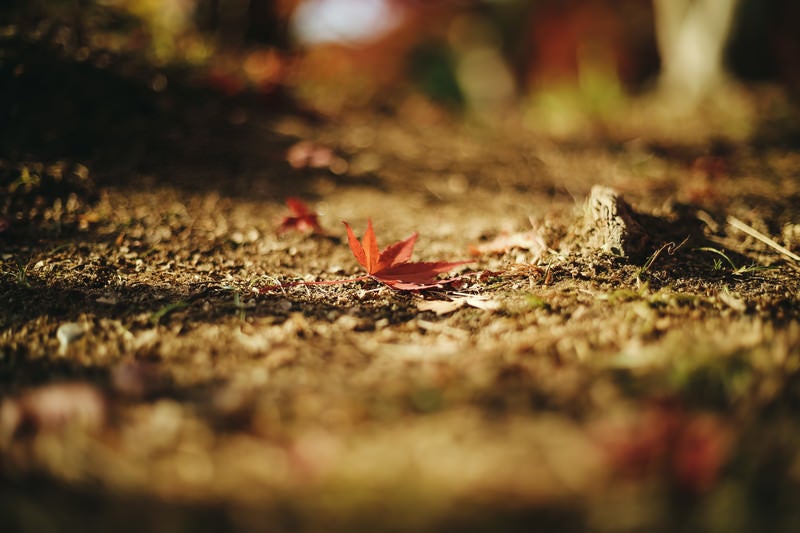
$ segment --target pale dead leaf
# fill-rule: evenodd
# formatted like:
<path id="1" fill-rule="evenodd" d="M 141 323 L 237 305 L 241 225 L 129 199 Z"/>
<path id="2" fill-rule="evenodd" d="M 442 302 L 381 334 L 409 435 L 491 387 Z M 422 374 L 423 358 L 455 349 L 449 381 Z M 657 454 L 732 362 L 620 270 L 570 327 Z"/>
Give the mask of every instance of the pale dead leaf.
<path id="1" fill-rule="evenodd" d="M 501 304 L 497 301 L 484 296 L 473 295 L 467 296 L 458 296 L 454 297 L 450 300 L 422 300 L 417 303 L 417 308 L 421 311 L 432 311 L 440 316 L 451 313 L 465 306 L 468 306 L 489 311 L 494 311 L 500 308 Z"/>
<path id="2" fill-rule="evenodd" d="M 501 304 L 496 300 L 483 296 L 473 295 L 475 296 L 468 296 L 463 298 L 463 301 L 468 305 L 480 309 L 489 311 L 493 311 L 497 310 L 501 308 Z"/>
<path id="3" fill-rule="evenodd" d="M 464 306 L 467 302 L 463 299 L 456 300 L 422 300 L 417 303 L 417 308 L 421 311 L 433 311 L 436 315 L 440 316 L 451 313 Z"/>
<path id="4" fill-rule="evenodd" d="M 524 232 L 510 233 L 502 233 L 492 240 L 483 244 L 474 247 L 473 251 L 479 255 L 484 254 L 501 254 L 513 249 L 528 250 L 531 254 L 533 263 L 537 261 L 547 252 L 547 246 L 545 240 L 535 228 Z"/>

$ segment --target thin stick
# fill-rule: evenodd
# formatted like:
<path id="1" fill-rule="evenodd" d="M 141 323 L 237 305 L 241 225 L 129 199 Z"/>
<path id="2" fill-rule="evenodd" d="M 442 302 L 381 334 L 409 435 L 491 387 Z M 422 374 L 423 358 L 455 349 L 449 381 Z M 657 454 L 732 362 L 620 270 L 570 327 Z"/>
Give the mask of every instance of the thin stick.
<path id="1" fill-rule="evenodd" d="M 800 256 L 799 256 L 778 243 L 769 237 L 760 232 L 733 216 L 729 216 L 726 221 L 735 228 L 751 236 L 796 261 L 800 262 Z"/>

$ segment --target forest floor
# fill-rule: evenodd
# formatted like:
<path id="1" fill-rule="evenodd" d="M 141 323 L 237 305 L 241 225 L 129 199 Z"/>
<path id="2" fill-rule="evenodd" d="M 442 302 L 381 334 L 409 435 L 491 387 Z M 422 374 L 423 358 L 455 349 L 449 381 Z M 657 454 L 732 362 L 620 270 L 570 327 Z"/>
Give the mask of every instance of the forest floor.
<path id="1" fill-rule="evenodd" d="M 506 530 L 699 531 L 797 530 L 800 489 L 800 263 L 752 234 L 754 229 L 795 253 L 800 252 L 800 152 L 788 141 L 605 136 L 556 140 L 515 128 L 481 129 L 410 104 L 403 112 L 355 111 L 329 121 L 298 113 L 266 115 L 226 104 L 158 130 L 154 138 L 104 123 L 105 145 L 120 148 L 90 160 L 69 156 L 4 161 L 5 227 L 0 237 L 0 516 L 17 531 L 213 531 L 502 531 Z M 381 247 L 419 232 L 414 261 L 473 261 L 450 272 L 459 281 L 420 291 L 401 291 L 371 280 L 333 285 L 258 289 L 286 282 L 346 279 L 363 273 L 349 247 L 342 220 L 361 235 L 371 219 Z M 277 230 L 289 197 L 299 197 L 318 215 L 324 234 Z M 201 119 L 210 113 L 225 119 L 211 127 Z"/>

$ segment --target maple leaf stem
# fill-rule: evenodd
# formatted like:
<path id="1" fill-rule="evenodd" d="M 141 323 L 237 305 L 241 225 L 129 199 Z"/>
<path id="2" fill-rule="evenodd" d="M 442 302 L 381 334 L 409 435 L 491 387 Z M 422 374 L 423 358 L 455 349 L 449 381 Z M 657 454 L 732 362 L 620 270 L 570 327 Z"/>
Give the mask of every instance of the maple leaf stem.
<path id="1" fill-rule="evenodd" d="M 370 274 L 357 277 L 339 280 L 306 281 L 301 281 L 281 283 L 277 284 L 264 286 L 259 289 L 259 293 L 263 294 L 277 289 L 298 286 L 321 285 L 334 285 L 366 280 L 371 278 Z"/>

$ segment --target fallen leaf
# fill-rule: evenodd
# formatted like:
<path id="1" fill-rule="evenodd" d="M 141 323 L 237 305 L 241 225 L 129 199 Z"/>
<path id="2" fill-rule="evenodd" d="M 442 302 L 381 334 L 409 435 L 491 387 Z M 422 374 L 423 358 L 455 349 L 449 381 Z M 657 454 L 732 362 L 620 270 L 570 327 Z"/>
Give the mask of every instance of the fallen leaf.
<path id="1" fill-rule="evenodd" d="M 500 254 L 512 249 L 521 249 L 530 251 L 537 259 L 543 256 L 547 250 L 547 246 L 541 235 L 535 230 L 529 230 L 529 231 L 513 233 L 505 233 L 501 234 L 494 239 L 481 245 L 471 246 L 470 251 L 473 255 L 492 254 Z"/>
<path id="2" fill-rule="evenodd" d="M 315 168 L 323 168 L 328 166 L 333 159 L 334 155 L 332 150 L 328 147 L 309 141 L 304 140 L 294 144 L 287 150 L 286 157 L 287 162 L 294 168 L 302 168 L 306 167 Z"/>
<path id="3" fill-rule="evenodd" d="M 276 289 L 302 285 L 333 285 L 365 280 L 371 278 L 397 290 L 418 290 L 435 287 L 440 287 L 461 280 L 461 276 L 442 280 L 437 278 L 438 274 L 447 272 L 460 265 L 471 263 L 472 261 L 442 262 L 410 262 L 417 236 L 416 232 L 408 238 L 388 246 L 381 252 L 378 247 L 371 220 L 360 243 L 348 223 L 344 222 L 347 232 L 349 245 L 358 262 L 367 270 L 367 274 L 353 278 L 338 280 L 288 282 L 261 287 L 258 292 L 266 293 Z"/>
<path id="4" fill-rule="evenodd" d="M 468 296 L 454 297 L 448 300 L 422 300 L 417 303 L 417 308 L 421 311 L 431 311 L 439 316 L 451 313 L 465 306 L 468 306 L 484 310 L 493 311 L 499 309 L 501 306 L 499 302 L 483 296 L 475 295 Z"/>
<path id="5" fill-rule="evenodd" d="M 318 214 L 310 209 L 302 200 L 290 197 L 286 199 L 286 204 L 292 214 L 282 219 L 277 230 L 279 234 L 290 230 L 302 232 L 310 232 L 320 234 L 324 234 L 325 232 L 319 223 L 318 218 Z"/>
<path id="6" fill-rule="evenodd" d="M 460 278 L 451 278 L 447 280 L 441 280 L 437 278 L 438 274 L 447 272 L 458 266 L 472 262 L 473 261 L 441 262 L 409 262 L 411 257 L 418 234 L 415 233 L 406 239 L 388 246 L 380 253 L 373 228 L 370 220 L 361 242 L 357 238 L 348 223 L 344 222 L 347 232 L 349 245 L 358 262 L 366 269 L 368 276 L 395 289 L 402 290 L 416 290 L 434 287 L 455 281 Z"/>
<path id="7" fill-rule="evenodd" d="M 417 308 L 421 311 L 432 311 L 438 316 L 439 316 L 451 313 L 463 307 L 466 303 L 464 300 L 423 300 L 417 303 Z"/>
<path id="8" fill-rule="evenodd" d="M 464 297 L 463 300 L 466 304 L 472 307 L 480 309 L 489 311 L 493 311 L 497 310 L 501 308 L 501 304 L 497 301 L 484 296 L 473 295 Z"/>
<path id="9" fill-rule="evenodd" d="M 308 168 L 312 168 L 317 169 L 326 168 L 335 174 L 342 174 L 347 171 L 348 166 L 347 162 L 342 158 L 337 156 L 331 148 L 312 141 L 303 140 L 296 143 L 287 150 L 286 157 L 287 162 L 295 169 Z"/>
<path id="10" fill-rule="evenodd" d="M 598 442 L 608 455 L 611 466 L 617 473 L 633 479 L 641 479 L 648 476 L 659 475 L 663 476 L 680 489 L 695 493 L 705 492 L 713 487 L 729 457 L 731 438 L 730 428 L 723 420 L 713 414 L 688 411 L 673 399 L 665 398 L 655 400 L 638 412 L 630 413 L 620 419 L 603 420 L 596 428 Z"/>

